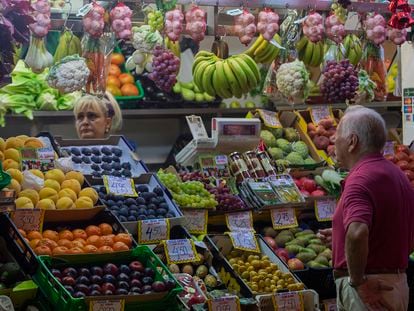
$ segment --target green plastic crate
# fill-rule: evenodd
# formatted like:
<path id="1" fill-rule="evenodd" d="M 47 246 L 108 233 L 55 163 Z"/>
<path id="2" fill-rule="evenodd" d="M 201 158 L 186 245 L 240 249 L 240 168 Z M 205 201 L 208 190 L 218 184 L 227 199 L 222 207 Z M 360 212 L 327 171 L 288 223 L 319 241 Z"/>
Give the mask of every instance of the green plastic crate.
<path id="1" fill-rule="evenodd" d="M 109 263 L 107 258 L 103 258 L 98 254 L 94 254 L 86 256 L 78 256 L 68 261 L 63 260 L 46 256 L 38 256 L 39 266 L 33 278 L 38 285 L 43 294 L 48 300 L 53 307 L 62 311 L 85 311 L 89 310 L 89 301 L 94 300 L 117 299 L 125 299 L 125 310 L 149 310 L 153 311 L 158 310 L 163 310 L 176 305 L 176 297 L 183 289 L 178 283 L 170 272 L 157 256 L 146 246 L 139 246 L 126 253 L 115 255 L 110 262 L 115 264 L 128 263 L 134 260 L 139 260 L 146 266 L 155 270 L 155 280 L 162 280 L 165 275 L 177 282 L 175 288 L 166 293 L 161 293 L 121 296 L 90 296 L 83 298 L 74 298 L 53 275 L 49 268 L 61 268 L 69 265 L 74 267 Z"/>

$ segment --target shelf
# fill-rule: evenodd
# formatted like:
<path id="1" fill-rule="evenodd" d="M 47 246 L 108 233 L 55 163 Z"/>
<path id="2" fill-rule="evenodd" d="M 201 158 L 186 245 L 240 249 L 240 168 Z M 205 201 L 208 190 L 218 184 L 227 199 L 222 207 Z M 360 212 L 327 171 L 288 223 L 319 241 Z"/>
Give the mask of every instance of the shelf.
<path id="1" fill-rule="evenodd" d="M 387 101 L 383 102 L 373 102 L 362 105 L 368 108 L 386 108 L 397 107 L 401 107 L 402 103 L 401 101 Z M 296 105 L 290 106 L 292 105 L 280 105 L 276 104 L 276 109 L 280 111 L 289 110 L 303 110 L 309 108 L 313 106 L 319 106 L 317 105 L 308 105 L 304 104 Z M 331 104 L 330 106 L 335 109 L 345 109 L 350 106 L 352 106 L 344 103 L 340 103 L 336 104 Z"/>

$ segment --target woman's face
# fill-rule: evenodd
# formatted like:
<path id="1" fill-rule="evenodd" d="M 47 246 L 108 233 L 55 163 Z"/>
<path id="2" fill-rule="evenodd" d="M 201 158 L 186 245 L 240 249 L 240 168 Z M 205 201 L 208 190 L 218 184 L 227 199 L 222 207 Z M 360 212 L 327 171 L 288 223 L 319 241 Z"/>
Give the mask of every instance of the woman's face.
<path id="1" fill-rule="evenodd" d="M 101 111 L 96 111 L 86 106 L 83 110 L 79 111 L 76 117 L 76 127 L 78 135 L 80 139 L 97 139 L 104 138 L 109 130 L 111 122 L 111 118 L 109 118 Z"/>

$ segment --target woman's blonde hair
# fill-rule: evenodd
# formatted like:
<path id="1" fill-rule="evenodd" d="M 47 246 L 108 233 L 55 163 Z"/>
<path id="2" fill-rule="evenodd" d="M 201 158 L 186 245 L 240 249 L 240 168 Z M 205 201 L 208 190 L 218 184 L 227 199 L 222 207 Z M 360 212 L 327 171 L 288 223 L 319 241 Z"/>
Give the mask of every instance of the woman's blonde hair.
<path id="1" fill-rule="evenodd" d="M 110 134 L 119 131 L 122 127 L 122 113 L 118 103 L 111 93 L 107 92 L 103 98 L 92 95 L 84 95 L 75 103 L 74 108 L 74 112 L 75 118 L 79 112 L 85 109 L 89 109 L 95 111 L 99 110 L 107 117 L 111 118 L 111 123 Z"/>

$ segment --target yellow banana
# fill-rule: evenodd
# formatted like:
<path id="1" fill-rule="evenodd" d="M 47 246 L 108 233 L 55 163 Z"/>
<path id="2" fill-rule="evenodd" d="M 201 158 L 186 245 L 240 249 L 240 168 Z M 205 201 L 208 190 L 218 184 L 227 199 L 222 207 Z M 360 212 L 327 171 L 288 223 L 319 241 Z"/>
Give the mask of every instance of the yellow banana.
<path id="1" fill-rule="evenodd" d="M 259 56 L 260 54 L 265 53 L 265 50 L 270 48 L 268 41 L 264 40 L 263 40 L 259 47 L 255 50 L 254 54 L 255 56 Z"/>
<path id="2" fill-rule="evenodd" d="M 246 54 L 250 56 L 253 56 L 256 49 L 257 49 L 264 39 L 262 35 L 259 35 L 259 36 L 247 51 L 244 52 L 244 54 Z"/>

